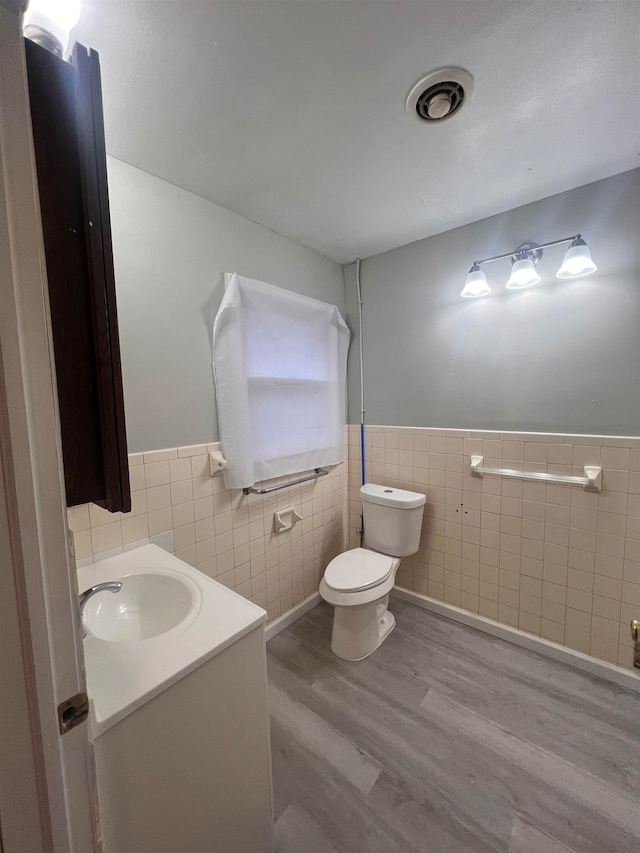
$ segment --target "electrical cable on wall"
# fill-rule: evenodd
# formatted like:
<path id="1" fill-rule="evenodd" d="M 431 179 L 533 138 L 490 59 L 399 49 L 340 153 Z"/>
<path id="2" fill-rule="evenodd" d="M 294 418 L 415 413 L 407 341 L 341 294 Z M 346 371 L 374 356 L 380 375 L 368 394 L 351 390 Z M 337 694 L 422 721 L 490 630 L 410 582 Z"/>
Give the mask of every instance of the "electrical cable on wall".
<path id="1" fill-rule="evenodd" d="M 360 275 L 361 258 L 358 258 L 356 262 L 356 278 L 358 301 L 359 331 L 359 348 L 360 370 L 360 438 L 361 460 L 361 484 L 364 485 L 366 481 L 365 476 L 365 433 L 364 429 L 365 423 L 364 388 L 363 344 L 362 297 Z M 361 513 L 360 533 L 361 545 L 362 545 L 364 533 L 364 525 L 363 516 Z"/>

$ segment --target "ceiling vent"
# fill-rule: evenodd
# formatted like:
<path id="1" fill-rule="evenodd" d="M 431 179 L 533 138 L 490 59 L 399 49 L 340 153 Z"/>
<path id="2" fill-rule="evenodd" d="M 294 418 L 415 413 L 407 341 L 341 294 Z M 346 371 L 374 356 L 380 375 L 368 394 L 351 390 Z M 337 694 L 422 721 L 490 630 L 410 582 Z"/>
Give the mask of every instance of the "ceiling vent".
<path id="1" fill-rule="evenodd" d="M 412 88 L 406 100 L 406 111 L 409 117 L 421 122 L 440 122 L 451 117 L 468 101 L 473 89 L 473 78 L 468 72 L 461 68 L 449 67 L 436 70 L 421 78 Z"/>

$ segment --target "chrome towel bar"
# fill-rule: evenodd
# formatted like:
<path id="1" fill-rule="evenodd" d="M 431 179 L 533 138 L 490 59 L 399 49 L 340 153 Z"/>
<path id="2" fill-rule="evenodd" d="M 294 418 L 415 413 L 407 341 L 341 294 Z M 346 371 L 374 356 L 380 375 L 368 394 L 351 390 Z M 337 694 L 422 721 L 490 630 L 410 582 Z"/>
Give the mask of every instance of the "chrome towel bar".
<path id="1" fill-rule="evenodd" d="M 242 490 L 245 495 L 253 494 L 264 495 L 305 482 L 310 481 L 329 474 L 328 470 L 319 468 L 315 468 L 313 474 L 284 483 L 277 485 L 265 488 L 256 489 L 252 487 L 246 487 Z"/>
<path id="2" fill-rule="evenodd" d="M 472 455 L 470 469 L 472 475 L 480 477 L 486 474 L 529 480 L 542 481 L 559 484 L 582 485 L 585 491 L 600 492 L 602 488 L 602 469 L 598 466 L 584 466 L 584 476 L 557 475 L 540 472 L 530 472 L 508 469 L 492 469 L 483 467 L 483 457 Z"/>

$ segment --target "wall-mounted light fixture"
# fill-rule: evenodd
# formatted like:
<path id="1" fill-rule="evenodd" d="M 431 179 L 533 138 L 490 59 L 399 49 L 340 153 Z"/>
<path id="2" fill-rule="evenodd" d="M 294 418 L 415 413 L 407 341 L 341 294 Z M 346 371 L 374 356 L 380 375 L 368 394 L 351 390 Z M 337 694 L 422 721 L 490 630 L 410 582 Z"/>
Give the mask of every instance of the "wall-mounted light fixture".
<path id="1" fill-rule="evenodd" d="M 539 283 L 541 279 L 536 269 L 543 255 L 543 249 L 564 243 L 570 243 L 561 266 L 556 275 L 559 279 L 569 279 L 583 277 L 596 271 L 597 267 L 591 258 L 590 250 L 580 234 L 550 242 L 541 245 L 531 242 L 520 245 L 516 251 L 475 261 L 469 271 L 461 296 L 465 298 L 474 298 L 487 295 L 491 292 L 482 265 L 511 257 L 512 266 L 511 273 L 505 287 L 511 290 L 522 289 Z"/>
<path id="2" fill-rule="evenodd" d="M 29 5 L 24 15 L 23 24 L 24 35 L 58 56 L 63 57 L 69 47 L 70 31 L 78 22 L 80 16 L 81 0 L 30 0 Z"/>

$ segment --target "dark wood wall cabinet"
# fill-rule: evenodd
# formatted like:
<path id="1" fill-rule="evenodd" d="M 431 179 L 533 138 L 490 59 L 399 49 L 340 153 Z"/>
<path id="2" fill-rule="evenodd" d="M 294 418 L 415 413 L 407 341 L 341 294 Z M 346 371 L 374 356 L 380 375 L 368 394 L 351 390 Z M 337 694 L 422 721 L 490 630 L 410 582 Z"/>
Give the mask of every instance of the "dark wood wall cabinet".
<path id="1" fill-rule="evenodd" d="M 66 62 L 29 40 L 25 41 L 33 136 L 43 230 L 59 403 L 67 500 L 69 507 L 93 501 L 113 512 L 131 510 L 120 353 L 109 211 L 99 59 L 97 53 L 76 44 L 71 61 Z"/>

